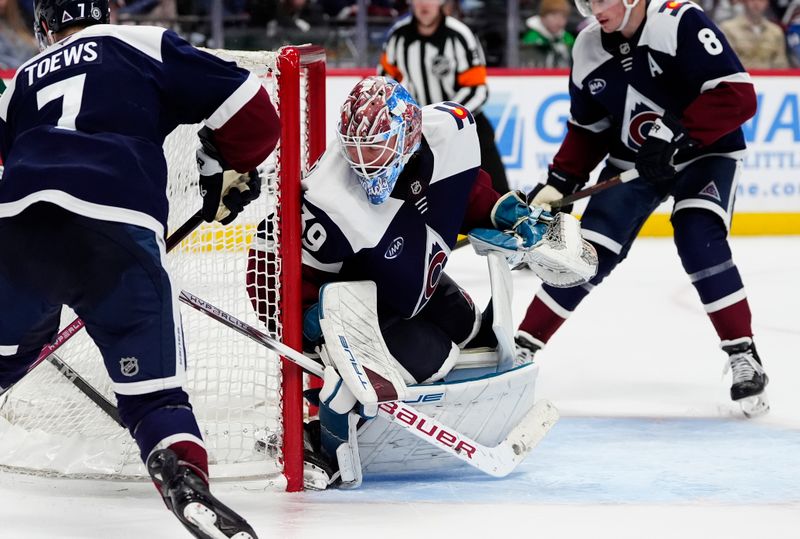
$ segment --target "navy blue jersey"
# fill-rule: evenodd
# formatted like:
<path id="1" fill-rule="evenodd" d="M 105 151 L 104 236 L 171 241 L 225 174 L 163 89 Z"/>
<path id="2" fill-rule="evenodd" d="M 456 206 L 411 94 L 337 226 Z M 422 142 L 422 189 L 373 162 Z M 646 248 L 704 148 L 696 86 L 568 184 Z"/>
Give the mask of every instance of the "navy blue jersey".
<path id="1" fill-rule="evenodd" d="M 584 179 L 607 153 L 610 157 L 609 162 L 622 169 L 632 168 L 636 152 L 646 137 L 652 123 L 667 110 L 678 118 L 698 145 L 676 156 L 677 163 L 710 153 L 737 157 L 746 148 L 741 126 L 755 111 L 755 97 L 749 77 L 722 33 L 697 5 L 691 2 L 669 1 L 651 1 L 647 7 L 646 18 L 636 33 L 627 40 L 620 32 L 604 33 L 596 22 L 579 33 L 573 52 L 574 63 L 570 78 L 571 115 L 567 138 L 554 161 L 554 167 Z"/>
<path id="2" fill-rule="evenodd" d="M 480 152 L 474 121 L 469 113 L 453 114 L 454 108 L 464 111 L 460 106 L 445 103 L 423 107 L 423 139 L 420 149 L 405 167 L 389 199 L 378 206 L 369 202 L 353 171 L 342 156 L 335 140 L 304 184 L 302 213 L 303 233 L 303 270 L 304 302 L 315 303 L 318 288 L 326 282 L 348 280 L 371 280 L 377 282 L 378 301 L 403 317 L 412 317 L 426 305 L 436 288 L 459 232 L 471 226 L 491 226 L 488 213 L 499 195 L 491 189 L 490 179 L 480 168 Z"/>
<path id="3" fill-rule="evenodd" d="M 167 168 L 162 146 L 167 135 L 180 124 L 192 124 L 204 121 L 215 132 L 220 151 L 231 167 L 243 171 L 254 168 L 264 160 L 276 145 L 278 127 L 276 114 L 258 78 L 235 65 L 198 50 L 172 32 L 157 27 L 94 25 L 67 37 L 21 66 L 0 101 L 0 151 L 6 170 L 0 184 L 0 217 L 14 215 L 34 202 L 46 200 L 87 217 L 140 225 L 164 235 L 168 213 L 166 192 Z"/>

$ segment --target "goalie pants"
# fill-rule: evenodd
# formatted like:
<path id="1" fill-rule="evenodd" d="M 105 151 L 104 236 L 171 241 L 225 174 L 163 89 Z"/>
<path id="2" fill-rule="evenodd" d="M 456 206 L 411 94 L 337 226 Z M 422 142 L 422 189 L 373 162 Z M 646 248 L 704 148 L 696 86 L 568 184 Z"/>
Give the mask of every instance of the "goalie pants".
<path id="1" fill-rule="evenodd" d="M 169 278 L 162 262 L 164 254 L 163 242 L 150 230 L 138 226 L 86 218 L 49 203 L 40 202 L 29 207 L 17 216 L 0 219 L 0 252 L 13 254 L 0 257 L 0 303 L 4 306 L 0 328 L 0 387 L 8 387 L 23 377 L 43 346 L 51 342 L 58 332 L 62 305 L 68 305 L 83 319 L 88 333 L 101 352 L 116 395 L 120 417 L 139 445 L 144 460 L 155 447 L 172 446 L 181 457 L 206 471 L 207 459 L 197 424 L 182 386 L 185 380 L 185 363 L 180 315 Z M 69 347 L 67 343 L 62 358 L 70 364 Z"/>
<path id="2" fill-rule="evenodd" d="M 451 355 L 458 352 L 454 344 L 461 344 L 473 334 L 480 313 L 469 295 L 447 275 L 443 273 L 435 291 L 430 300 L 418 314 L 409 320 L 384 307 L 378 306 L 379 323 L 389 351 L 417 382 L 425 381 L 438 372 L 448 359 L 454 359 Z"/>
<path id="3" fill-rule="evenodd" d="M 693 161 L 677 174 L 671 193 L 675 201 L 671 219 L 674 230 L 674 241 L 683 266 L 689 276 L 720 339 L 729 340 L 752 335 L 750 311 L 740 275 L 733 261 L 727 238 L 741 163 L 731 158 L 713 156 Z M 582 217 L 582 235 L 597 248 L 599 261 L 598 274 L 588 283 L 578 287 L 559 289 L 545 285 L 537 292 L 519 328 L 545 344 L 583 299 L 626 257 L 643 224 L 663 200 L 645 181 L 635 180 L 598 193 L 592 197 Z M 601 172 L 601 182 L 620 173 L 620 169 L 608 166 Z"/>

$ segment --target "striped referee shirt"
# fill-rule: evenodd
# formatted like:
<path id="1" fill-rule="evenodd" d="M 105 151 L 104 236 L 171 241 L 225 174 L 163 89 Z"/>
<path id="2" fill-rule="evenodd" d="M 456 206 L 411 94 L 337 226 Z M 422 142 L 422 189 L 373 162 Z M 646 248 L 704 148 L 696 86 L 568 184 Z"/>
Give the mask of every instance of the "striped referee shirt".
<path id="1" fill-rule="evenodd" d="M 432 36 L 421 36 L 416 29 L 416 19 L 412 16 L 397 22 L 391 30 L 382 54 L 378 74 L 392 77 L 403 84 L 422 106 L 447 100 L 459 103 L 474 113 L 478 113 L 488 98 L 485 58 L 479 42 L 467 26 L 456 19 L 446 16 Z"/>

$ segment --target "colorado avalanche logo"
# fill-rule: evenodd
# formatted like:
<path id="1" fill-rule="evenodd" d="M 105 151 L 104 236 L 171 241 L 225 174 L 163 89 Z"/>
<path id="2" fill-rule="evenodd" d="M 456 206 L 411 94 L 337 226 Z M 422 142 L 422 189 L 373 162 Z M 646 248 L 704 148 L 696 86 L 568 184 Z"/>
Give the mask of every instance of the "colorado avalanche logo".
<path id="1" fill-rule="evenodd" d="M 642 144 L 647 136 L 652 125 L 661 115 L 651 110 L 642 107 L 643 110 L 637 111 L 632 115 L 628 130 L 628 146 L 634 149 L 638 149 Z"/>
<path id="2" fill-rule="evenodd" d="M 420 265 L 424 264 L 424 273 L 420 282 L 419 294 L 417 300 L 412 316 L 416 315 L 428 302 L 435 292 L 442 275 L 450 253 L 449 248 L 437 231 L 426 225 L 427 236 L 424 257 L 420 259 Z"/>
<path id="3" fill-rule="evenodd" d="M 632 86 L 628 86 L 625 98 L 625 103 L 620 134 L 621 141 L 624 145 L 633 150 L 638 150 L 646 138 L 653 123 L 663 112 L 663 108 L 638 91 Z"/>
<path id="4" fill-rule="evenodd" d="M 434 245 L 435 250 L 429 254 L 429 258 L 426 283 L 423 303 L 426 303 L 432 296 L 435 291 L 448 258 L 448 254 L 438 245 Z"/>

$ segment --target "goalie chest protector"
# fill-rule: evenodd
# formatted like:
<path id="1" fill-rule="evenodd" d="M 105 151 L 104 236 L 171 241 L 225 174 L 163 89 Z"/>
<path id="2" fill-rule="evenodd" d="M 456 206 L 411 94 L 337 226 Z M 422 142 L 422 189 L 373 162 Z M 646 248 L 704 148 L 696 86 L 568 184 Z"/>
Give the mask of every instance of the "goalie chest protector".
<path id="1" fill-rule="evenodd" d="M 304 273 L 306 279 L 312 274 L 319 285 L 336 280 L 371 280 L 377 283 L 379 303 L 385 304 L 406 317 L 414 316 L 432 296 L 462 225 L 469 201 L 470 192 L 477 177 L 480 163 L 480 151 L 474 119 L 466 109 L 454 103 L 446 102 L 423 107 L 423 138 L 419 151 L 409 160 L 387 201 L 379 205 L 370 204 L 355 174 L 340 154 L 337 141 L 332 142 L 317 167 L 304 183 L 302 214 L 303 232 L 303 264 L 314 271 Z"/>

